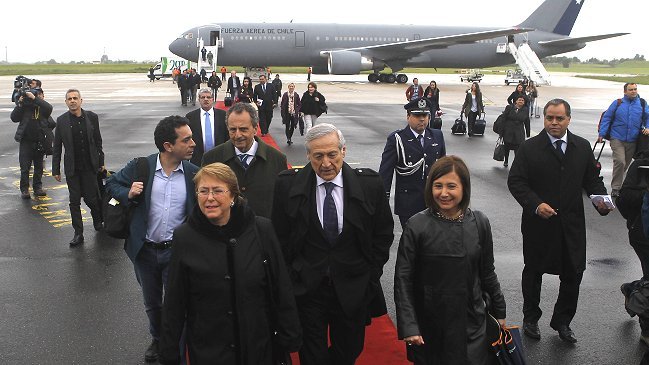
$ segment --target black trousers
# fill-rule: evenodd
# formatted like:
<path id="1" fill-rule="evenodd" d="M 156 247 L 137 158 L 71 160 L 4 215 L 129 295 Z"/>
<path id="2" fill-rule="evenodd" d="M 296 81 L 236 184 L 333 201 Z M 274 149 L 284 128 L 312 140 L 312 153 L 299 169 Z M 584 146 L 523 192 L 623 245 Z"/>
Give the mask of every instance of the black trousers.
<path id="1" fill-rule="evenodd" d="M 30 169 L 33 163 L 34 167 L 33 178 L 33 189 L 34 191 L 42 188 L 43 162 L 43 153 L 37 151 L 35 147 L 36 142 L 28 141 L 21 141 L 19 145 L 19 150 L 20 180 L 20 192 L 27 192 L 29 189 L 29 177 Z"/>
<path id="2" fill-rule="evenodd" d="M 303 331 L 303 345 L 299 352 L 300 364 L 305 365 L 353 365 L 364 348 L 366 314 L 362 313 L 354 318 L 347 317 L 343 311 L 333 286 L 324 281 L 319 287 L 311 293 L 297 298 L 298 309 Z M 331 346 L 328 346 L 327 333 L 328 328 Z"/>
<path id="3" fill-rule="evenodd" d="M 285 126 L 285 134 L 287 138 L 287 141 L 291 141 L 295 128 L 297 124 L 297 116 L 288 116 L 283 118 L 283 122 Z"/>
<path id="4" fill-rule="evenodd" d="M 635 240 L 630 242 L 630 244 L 634 250 L 640 261 L 643 275 L 642 280 L 649 280 L 649 240 Z"/>
<path id="5" fill-rule="evenodd" d="M 467 116 L 468 121 L 467 122 L 467 130 L 469 135 L 471 135 L 473 134 L 473 130 L 478 114 L 477 112 L 469 111 L 468 115 Z"/>
<path id="6" fill-rule="evenodd" d="M 92 170 L 85 170 L 81 171 L 75 171 L 74 175 L 70 176 L 66 176 L 66 180 L 69 192 L 69 205 L 73 227 L 76 234 L 83 234 L 83 224 L 80 205 L 82 196 L 87 206 L 90 208 L 92 217 L 94 222 L 98 222 L 102 221 L 101 212 L 101 207 L 99 203 L 99 190 L 98 186 L 97 173 Z"/>
<path id="7" fill-rule="evenodd" d="M 183 105 L 187 105 L 187 89 L 183 88 L 179 88 L 181 100 L 181 104 Z"/>
<path id="8" fill-rule="evenodd" d="M 578 301 L 580 284 L 583 276 L 583 272 L 575 272 L 571 264 L 567 262 L 569 259 L 564 252 L 564 259 L 562 274 L 559 275 L 560 281 L 559 294 L 555 304 L 553 314 L 550 322 L 550 326 L 555 329 L 562 325 L 569 325 L 574 317 L 576 312 Z M 522 275 L 523 310 L 524 318 L 524 322 L 530 322 L 535 323 L 541 318 L 542 312 L 539 307 L 542 279 L 543 272 L 536 271 L 525 264 Z"/>
<path id="9" fill-rule="evenodd" d="M 508 164 L 509 158 L 509 153 L 510 151 L 514 151 L 514 156 L 516 155 L 516 151 L 517 151 L 520 145 L 516 145 L 507 143 L 504 143 L 505 151 L 504 164 Z"/>
<path id="10" fill-rule="evenodd" d="M 269 128 L 270 125 L 273 117 L 273 109 L 268 110 L 266 109 L 259 109 L 258 114 L 259 112 L 259 122 L 262 134 L 268 134 Z"/>

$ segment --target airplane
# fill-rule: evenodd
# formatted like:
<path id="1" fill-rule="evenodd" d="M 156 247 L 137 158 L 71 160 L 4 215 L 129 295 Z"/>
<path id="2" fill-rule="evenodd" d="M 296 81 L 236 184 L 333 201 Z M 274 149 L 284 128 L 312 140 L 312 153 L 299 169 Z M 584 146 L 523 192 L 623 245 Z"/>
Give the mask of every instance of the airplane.
<path id="1" fill-rule="evenodd" d="M 545 0 L 526 20 L 515 26 L 504 28 L 493 28 L 461 26 L 384 25 L 293 23 L 224 23 L 203 25 L 186 31 L 168 46 L 172 53 L 191 61 L 198 61 L 203 47 L 209 48 L 217 56 L 220 65 L 267 66 L 298 66 L 311 67 L 314 74 L 354 75 L 366 71 L 372 71 L 368 76 L 369 82 L 406 83 L 408 79 L 407 75 L 397 73 L 406 67 L 439 68 L 483 68 L 507 65 L 516 62 L 533 79 L 549 76 L 538 59 L 584 48 L 588 42 L 621 36 L 629 33 L 617 33 L 571 38 L 569 36 L 585 0 Z M 394 73 L 379 73 L 387 67 Z"/>

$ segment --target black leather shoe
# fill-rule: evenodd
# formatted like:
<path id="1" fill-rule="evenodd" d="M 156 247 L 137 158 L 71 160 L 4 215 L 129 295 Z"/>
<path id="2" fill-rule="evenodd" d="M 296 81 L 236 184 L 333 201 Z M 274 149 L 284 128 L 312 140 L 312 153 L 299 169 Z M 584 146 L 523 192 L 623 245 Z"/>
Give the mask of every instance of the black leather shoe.
<path id="1" fill-rule="evenodd" d="M 158 340 L 154 339 L 145 352 L 145 361 L 148 362 L 152 362 L 157 361 L 158 357 Z"/>
<path id="2" fill-rule="evenodd" d="M 93 221 L 93 224 L 95 231 L 99 231 L 103 230 L 103 222 L 101 221 Z"/>
<path id="3" fill-rule="evenodd" d="M 558 333 L 560 338 L 565 342 L 573 344 L 577 342 L 577 340 L 575 336 L 573 331 L 566 325 L 562 325 L 555 329 L 559 332 Z"/>
<path id="4" fill-rule="evenodd" d="M 83 243 L 84 242 L 84 238 L 83 234 L 78 234 L 76 232 L 73 238 L 69 243 L 70 246 L 76 246 Z"/>
<path id="5" fill-rule="evenodd" d="M 37 196 L 42 197 L 47 195 L 47 194 L 45 190 L 41 188 L 42 189 L 36 189 L 34 193 Z"/>
<path id="6" fill-rule="evenodd" d="M 523 331 L 525 335 L 529 337 L 538 340 L 542 337 L 541 336 L 540 331 L 538 326 L 538 322 L 524 322 L 523 325 Z"/>
<path id="7" fill-rule="evenodd" d="M 31 197 L 29 192 L 27 191 L 21 191 L 21 198 L 24 199 L 30 199 Z"/>
<path id="8" fill-rule="evenodd" d="M 635 312 L 631 311 L 628 307 L 628 297 L 631 291 L 631 284 L 629 283 L 625 283 L 621 285 L 620 289 L 625 299 L 624 306 L 627 313 L 633 318 L 636 314 Z"/>

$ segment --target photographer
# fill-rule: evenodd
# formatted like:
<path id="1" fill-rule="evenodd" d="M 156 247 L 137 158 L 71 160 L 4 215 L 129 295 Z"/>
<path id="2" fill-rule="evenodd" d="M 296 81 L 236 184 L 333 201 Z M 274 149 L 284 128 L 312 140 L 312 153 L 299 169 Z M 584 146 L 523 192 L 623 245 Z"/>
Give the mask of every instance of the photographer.
<path id="1" fill-rule="evenodd" d="M 19 161 L 21 173 L 20 184 L 21 197 L 24 199 L 30 199 L 29 186 L 29 174 L 32 162 L 34 166 L 33 181 L 33 191 L 36 196 L 46 196 L 46 191 L 42 189 L 43 159 L 46 152 L 51 153 L 51 147 L 52 139 L 47 137 L 51 135 L 51 131 L 56 125 L 52 119 L 50 118 L 53 108 L 49 103 L 44 100 L 44 95 L 42 89 L 38 88 L 33 88 L 25 92 L 20 97 L 19 95 L 17 104 L 11 114 L 11 120 L 16 123 L 19 123 L 15 136 L 15 140 L 20 143 L 19 152 Z"/>

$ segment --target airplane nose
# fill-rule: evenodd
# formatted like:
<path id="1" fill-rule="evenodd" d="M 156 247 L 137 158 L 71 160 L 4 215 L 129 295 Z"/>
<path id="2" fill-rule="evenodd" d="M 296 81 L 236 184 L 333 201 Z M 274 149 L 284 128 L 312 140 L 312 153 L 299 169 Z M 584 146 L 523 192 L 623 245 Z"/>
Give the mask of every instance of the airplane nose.
<path id="1" fill-rule="evenodd" d="M 186 58 L 184 50 L 187 47 L 183 44 L 187 41 L 183 38 L 179 38 L 170 43 L 169 47 L 169 51 L 174 54 L 180 57 L 185 58 Z"/>

